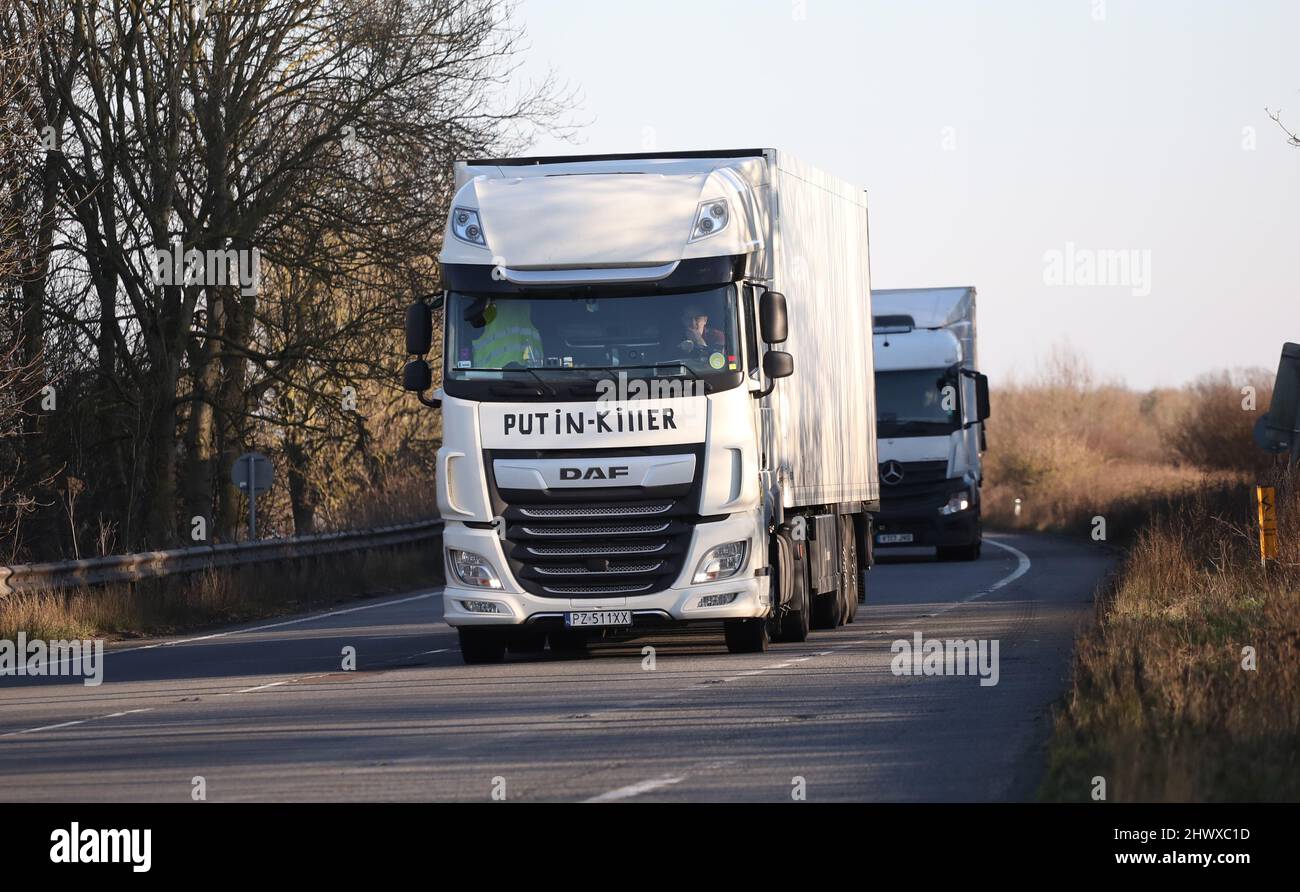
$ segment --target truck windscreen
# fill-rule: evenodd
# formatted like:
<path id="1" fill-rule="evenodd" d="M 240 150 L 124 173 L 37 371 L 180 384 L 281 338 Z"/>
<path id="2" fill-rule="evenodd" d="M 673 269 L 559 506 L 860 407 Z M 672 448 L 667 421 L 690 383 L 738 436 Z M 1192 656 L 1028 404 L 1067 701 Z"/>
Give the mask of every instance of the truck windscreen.
<path id="1" fill-rule="evenodd" d="M 691 292 L 569 297 L 497 294 L 482 295 L 451 292 L 446 305 L 445 386 L 449 394 L 481 399 L 527 396 L 524 390 L 535 389 L 539 398 L 581 398 L 594 382 L 622 373 L 637 379 L 677 379 L 701 384 L 702 393 L 738 385 L 743 375 L 735 286 L 724 286 Z"/>
<path id="2" fill-rule="evenodd" d="M 958 380 L 951 369 L 927 369 L 877 372 L 875 377 L 877 405 L 877 436 L 881 438 L 946 435 L 959 428 L 961 419 Z"/>

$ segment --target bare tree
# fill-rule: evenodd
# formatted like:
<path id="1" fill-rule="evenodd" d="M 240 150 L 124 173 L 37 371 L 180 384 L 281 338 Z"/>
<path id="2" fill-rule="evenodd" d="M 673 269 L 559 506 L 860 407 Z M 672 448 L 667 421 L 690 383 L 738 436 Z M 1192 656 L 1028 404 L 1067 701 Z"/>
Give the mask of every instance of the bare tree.
<path id="1" fill-rule="evenodd" d="M 569 101 L 551 80 L 516 89 L 521 33 L 510 24 L 511 6 L 496 0 L 227 0 L 2 0 L 0 42 L 26 41 L 34 50 L 18 84 L 28 140 L 43 136 L 53 146 L 28 159 L 20 195 L 34 222 L 19 305 L 24 357 L 41 357 L 62 376 L 66 410 L 41 419 L 41 439 L 88 486 L 78 516 L 117 526 L 126 545 L 175 543 L 180 517 L 204 516 L 225 539 L 235 535 L 242 506 L 225 470 L 242 449 L 270 450 L 288 472 L 290 513 L 299 532 L 316 526 L 318 506 L 334 519 L 350 488 L 374 492 L 427 469 L 432 419 L 395 402 L 393 387 L 402 308 L 414 293 L 433 289 L 452 160 L 459 155 L 516 150 L 537 126 L 557 127 Z M 209 263 L 199 276 L 172 275 L 178 265 L 158 261 L 193 256 L 260 260 L 260 287 L 214 277 Z"/>

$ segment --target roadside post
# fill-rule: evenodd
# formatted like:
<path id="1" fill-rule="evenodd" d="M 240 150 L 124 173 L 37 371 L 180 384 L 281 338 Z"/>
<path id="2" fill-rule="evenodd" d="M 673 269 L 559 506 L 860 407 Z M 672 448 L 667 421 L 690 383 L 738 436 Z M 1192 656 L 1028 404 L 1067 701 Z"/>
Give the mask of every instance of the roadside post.
<path id="1" fill-rule="evenodd" d="M 1269 561 L 1277 559 L 1278 551 L 1276 504 L 1276 493 L 1274 487 L 1257 486 L 1255 489 L 1262 565 L 1267 568 Z"/>
<path id="2" fill-rule="evenodd" d="M 258 494 L 269 491 L 273 478 L 273 469 L 270 461 L 264 455 L 254 452 L 248 452 L 236 459 L 231 468 L 231 481 L 248 495 L 249 509 L 249 540 L 256 539 L 256 499 Z"/>

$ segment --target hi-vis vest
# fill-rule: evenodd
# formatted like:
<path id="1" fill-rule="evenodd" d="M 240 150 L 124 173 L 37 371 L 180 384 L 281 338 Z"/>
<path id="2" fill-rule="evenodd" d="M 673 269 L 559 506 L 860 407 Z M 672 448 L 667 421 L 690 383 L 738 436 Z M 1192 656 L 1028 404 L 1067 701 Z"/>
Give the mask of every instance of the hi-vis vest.
<path id="1" fill-rule="evenodd" d="M 474 368 L 485 369 L 502 368 L 512 361 L 527 367 L 542 364 L 543 358 L 541 339 L 537 330 L 531 323 L 529 304 L 522 302 L 507 301 L 495 303 L 489 308 L 488 315 L 495 314 L 488 323 L 483 334 L 472 343 Z"/>

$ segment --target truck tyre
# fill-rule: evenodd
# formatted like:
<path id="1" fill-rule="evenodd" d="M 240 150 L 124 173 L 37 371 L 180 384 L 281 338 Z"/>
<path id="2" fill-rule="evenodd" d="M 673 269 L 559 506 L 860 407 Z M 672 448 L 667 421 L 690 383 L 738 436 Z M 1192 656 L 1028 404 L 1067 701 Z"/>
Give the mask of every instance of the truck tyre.
<path id="1" fill-rule="evenodd" d="M 828 593 L 823 593 L 812 596 L 812 605 L 811 628 L 820 630 L 833 629 L 838 626 L 841 613 L 840 593 L 836 590 Z"/>
<path id="2" fill-rule="evenodd" d="M 842 608 L 841 621 L 844 624 L 852 623 L 856 613 L 861 577 L 857 554 L 857 537 L 852 516 L 841 516 L 840 521 L 840 575 L 842 584 L 841 599 Z"/>
<path id="3" fill-rule="evenodd" d="M 769 639 L 767 618 L 728 620 L 724 622 L 724 635 L 729 653 L 754 653 L 766 651 Z"/>
<path id="4" fill-rule="evenodd" d="M 468 664 L 488 664 L 501 662 L 505 656 L 506 646 L 506 636 L 501 630 L 490 628 L 458 627 L 459 642 L 464 662 Z"/>
<path id="5" fill-rule="evenodd" d="M 807 638 L 810 620 L 806 580 L 803 576 L 804 569 L 795 557 L 795 544 L 786 532 L 780 531 L 773 539 L 771 580 L 780 585 L 782 597 L 788 588 L 790 595 L 789 608 L 780 618 L 779 627 L 771 637 L 772 641 L 801 643 Z"/>
<path id="6" fill-rule="evenodd" d="M 584 632 L 563 628 L 549 630 L 547 637 L 551 651 L 555 654 L 569 657 L 580 656 L 587 652 L 588 644 L 588 637 Z"/>

